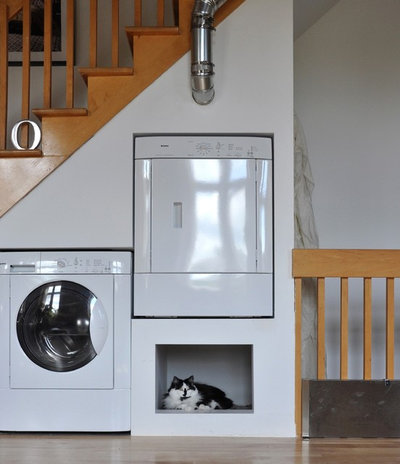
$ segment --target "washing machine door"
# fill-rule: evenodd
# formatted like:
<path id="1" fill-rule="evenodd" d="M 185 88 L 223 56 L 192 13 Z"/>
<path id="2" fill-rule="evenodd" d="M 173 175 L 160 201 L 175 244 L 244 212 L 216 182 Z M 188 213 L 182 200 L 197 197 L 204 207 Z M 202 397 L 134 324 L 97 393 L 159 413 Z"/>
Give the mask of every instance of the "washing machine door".
<path id="1" fill-rule="evenodd" d="M 11 277 L 10 290 L 10 388 L 113 388 L 114 380 L 114 344 L 113 277 L 109 275 L 64 275 L 53 279 L 47 275 L 30 276 L 16 275 Z"/>
<path id="2" fill-rule="evenodd" d="M 19 310 L 17 318 L 17 333 L 19 344 L 27 356 L 37 365 L 50 371 L 65 372 L 79 369 L 92 361 L 101 350 L 104 345 L 107 335 L 107 318 L 106 313 L 101 303 L 91 291 L 78 283 L 60 280 L 44 284 L 32 291 L 24 300 Z"/>

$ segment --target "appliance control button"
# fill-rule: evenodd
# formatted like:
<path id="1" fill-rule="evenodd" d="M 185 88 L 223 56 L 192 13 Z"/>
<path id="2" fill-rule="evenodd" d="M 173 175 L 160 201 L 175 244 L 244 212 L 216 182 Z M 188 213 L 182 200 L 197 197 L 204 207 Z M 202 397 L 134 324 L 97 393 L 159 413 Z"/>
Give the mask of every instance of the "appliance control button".
<path id="1" fill-rule="evenodd" d="M 57 262 L 57 268 L 62 269 L 60 268 L 65 268 L 67 264 L 65 260 L 61 259 L 58 259 Z"/>

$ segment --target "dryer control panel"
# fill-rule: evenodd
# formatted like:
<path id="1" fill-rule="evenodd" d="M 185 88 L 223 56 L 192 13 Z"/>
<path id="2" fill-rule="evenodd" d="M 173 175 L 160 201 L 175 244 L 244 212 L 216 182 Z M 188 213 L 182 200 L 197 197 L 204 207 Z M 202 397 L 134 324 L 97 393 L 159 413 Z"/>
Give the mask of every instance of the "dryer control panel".
<path id="1" fill-rule="evenodd" d="M 135 159 L 166 158 L 231 158 L 254 159 L 272 159 L 272 139 L 270 138 L 255 136 L 205 136 L 195 135 L 193 136 L 163 136 L 137 137 L 135 140 Z"/>

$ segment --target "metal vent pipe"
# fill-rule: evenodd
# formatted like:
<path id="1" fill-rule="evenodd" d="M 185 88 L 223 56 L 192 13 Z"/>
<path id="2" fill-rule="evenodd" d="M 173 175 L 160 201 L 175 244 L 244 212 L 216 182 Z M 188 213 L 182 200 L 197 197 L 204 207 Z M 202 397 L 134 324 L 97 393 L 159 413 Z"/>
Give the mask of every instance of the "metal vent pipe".
<path id="1" fill-rule="evenodd" d="M 192 37 L 191 68 L 192 95 L 197 104 L 204 105 L 209 104 L 213 99 L 215 94 L 213 81 L 214 71 L 214 64 L 212 60 L 212 38 L 215 30 L 213 26 L 215 13 L 221 5 L 228 0 L 195 0 L 192 16 L 192 25 L 191 23 Z"/>

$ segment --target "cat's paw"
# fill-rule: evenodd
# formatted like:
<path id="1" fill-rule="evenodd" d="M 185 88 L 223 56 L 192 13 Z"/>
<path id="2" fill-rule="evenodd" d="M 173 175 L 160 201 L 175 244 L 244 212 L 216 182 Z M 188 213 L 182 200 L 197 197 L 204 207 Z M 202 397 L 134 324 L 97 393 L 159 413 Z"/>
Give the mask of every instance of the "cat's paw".
<path id="1" fill-rule="evenodd" d="M 207 411 L 211 409 L 211 407 L 207 405 L 203 404 L 200 404 L 198 407 L 199 410 L 202 411 Z"/>
<path id="2" fill-rule="evenodd" d="M 181 404 L 176 407 L 177 410 L 180 410 L 188 412 L 193 411 L 193 407 L 189 405 L 183 404 Z"/>

